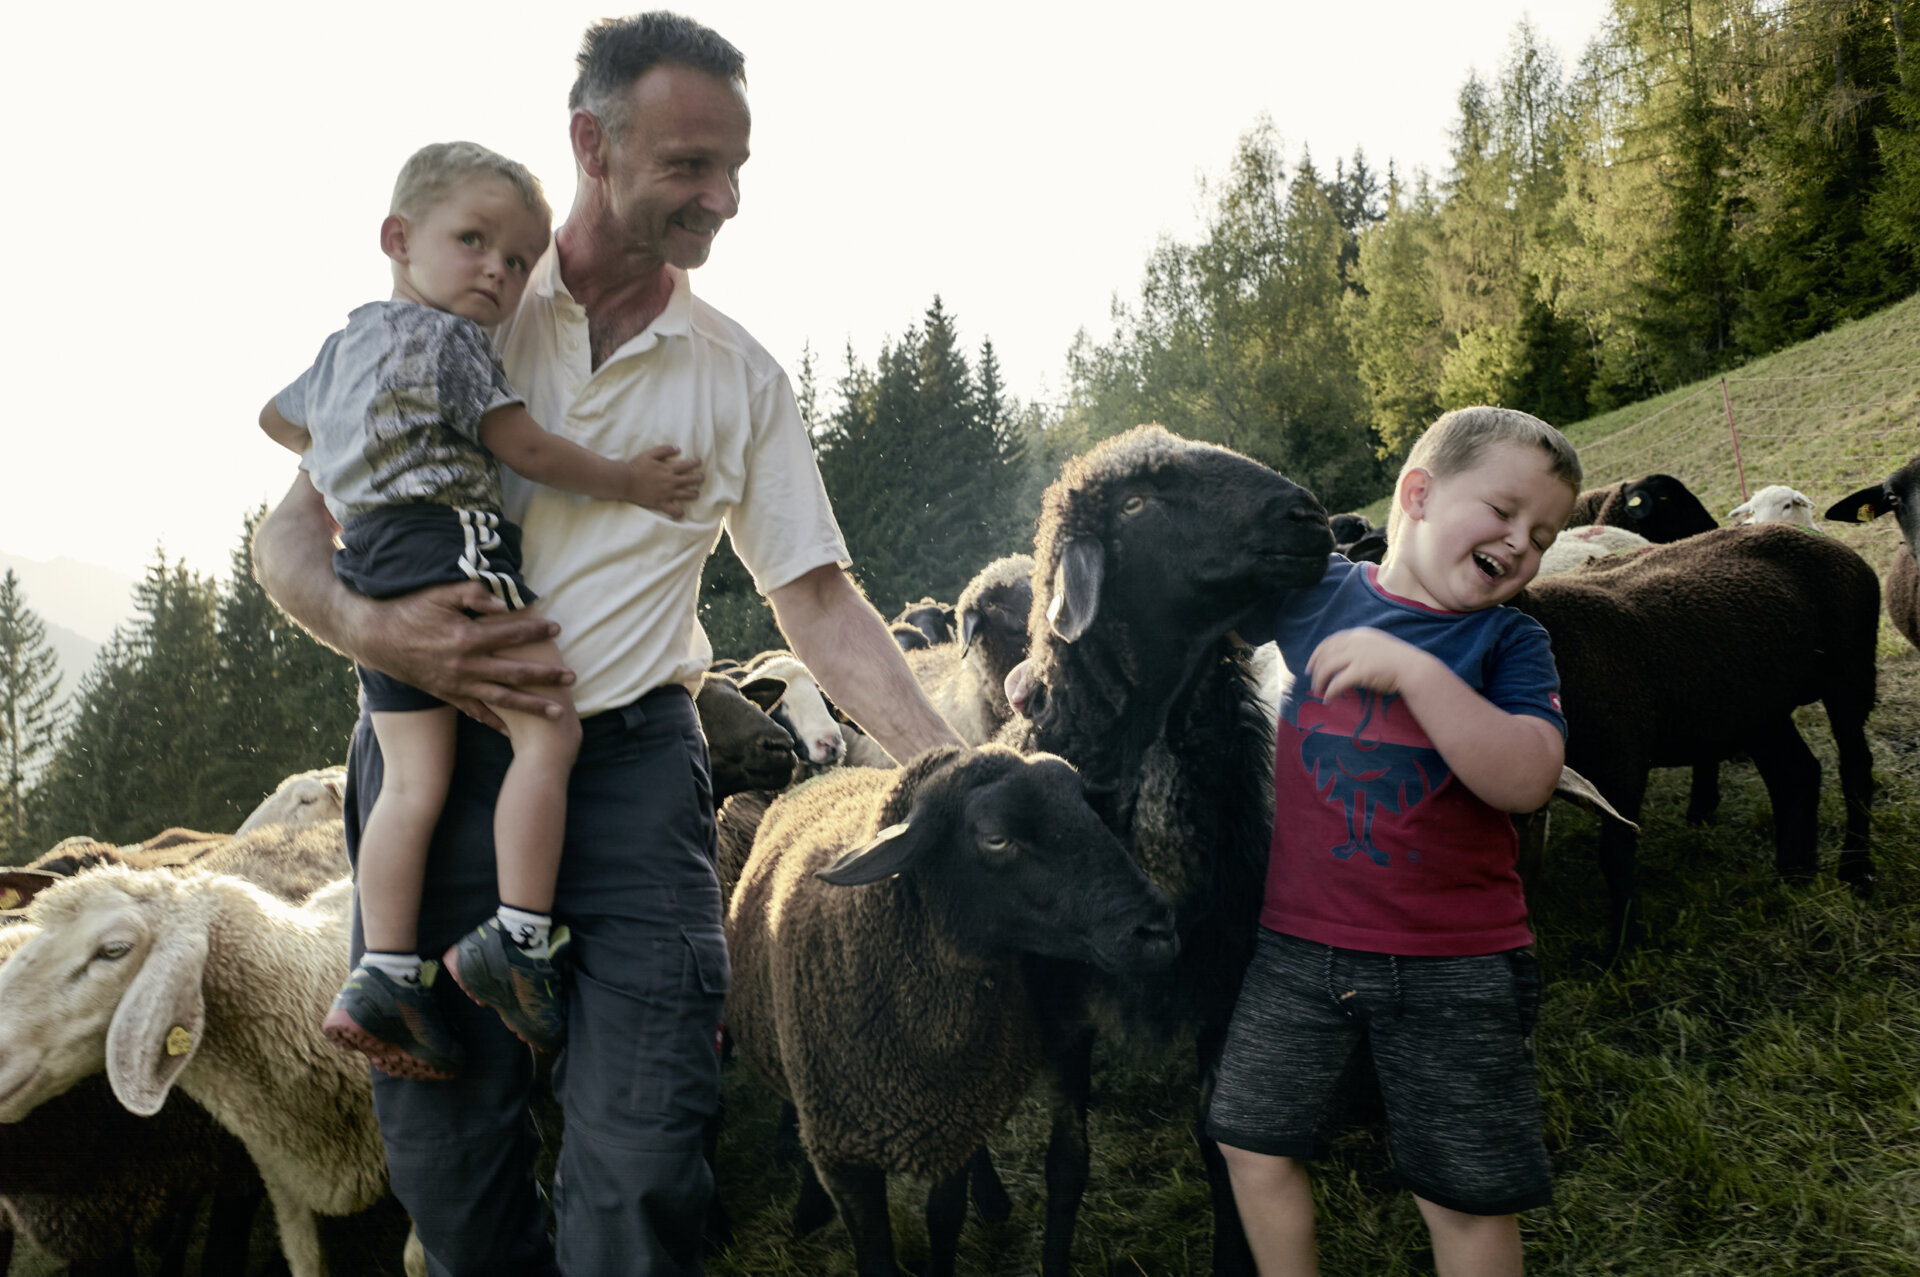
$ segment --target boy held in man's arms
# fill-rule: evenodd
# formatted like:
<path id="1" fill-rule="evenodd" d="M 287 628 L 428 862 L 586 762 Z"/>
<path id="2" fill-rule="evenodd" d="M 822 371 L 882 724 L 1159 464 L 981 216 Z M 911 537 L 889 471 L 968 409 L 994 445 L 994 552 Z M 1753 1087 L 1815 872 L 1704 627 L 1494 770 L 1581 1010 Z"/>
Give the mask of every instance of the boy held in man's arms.
<path id="1" fill-rule="evenodd" d="M 527 608 L 536 598 L 520 575 L 520 529 L 502 518 L 501 461 L 528 479 L 586 497 L 630 502 L 679 519 L 704 480 L 701 464 L 664 445 L 625 460 L 608 459 L 542 429 L 510 386 L 486 331 L 515 313 L 535 262 L 548 247 L 552 215 L 538 182 L 525 167 L 470 142 L 427 145 L 410 158 L 399 175 L 379 244 L 392 263 L 393 297 L 354 309 L 347 327 L 327 338 L 315 364 L 265 406 L 259 422 L 267 434 L 295 452 L 342 529 L 334 568 L 344 583 L 365 596 L 385 599 L 447 582 L 480 581 L 509 611 Z M 360 840 L 356 880 L 366 949 L 322 1023 L 325 1036 L 399 1078 L 446 1078 L 459 1072 L 462 1048 L 433 1001 L 436 964 L 418 955 L 416 930 L 429 842 L 443 806 L 453 763 L 456 721 L 452 706 L 374 670 L 360 668 L 362 691 L 384 762 L 384 784 Z M 568 776 L 580 745 L 581 727 L 564 687 L 544 692 L 559 705 L 544 717 L 492 704 L 514 748 L 494 815 L 500 909 L 450 948 L 441 959 L 459 986 L 537 1049 L 554 1049 L 565 1033 L 557 960 L 568 937 L 550 918 L 563 837 Z M 499 653 L 509 659 L 560 665 L 559 649 L 549 640 Z"/>
<path id="2" fill-rule="evenodd" d="M 1283 594 L 1248 641 L 1276 640 L 1288 667 L 1301 672 L 1282 702 L 1277 726 L 1276 813 L 1260 934 L 1228 1035 L 1207 1129 L 1223 1145 L 1242 1219 L 1263 1277 L 1318 1273 L 1307 1160 L 1327 1152 L 1340 1076 L 1361 1037 L 1369 1038 L 1396 1167 L 1427 1221 L 1440 1277 L 1501 1277 L 1523 1271 L 1517 1212 L 1549 1202 L 1550 1185 L 1531 1041 L 1539 990 L 1509 813 L 1536 810 L 1552 795 L 1563 763 L 1565 726 L 1547 632 L 1507 603 L 1530 581 L 1569 514 L 1582 479 L 1578 456 L 1560 432 L 1523 412 L 1479 406 L 1445 414 L 1418 439 L 1396 483 L 1385 563 L 1356 565 L 1335 554 L 1321 583 Z"/>

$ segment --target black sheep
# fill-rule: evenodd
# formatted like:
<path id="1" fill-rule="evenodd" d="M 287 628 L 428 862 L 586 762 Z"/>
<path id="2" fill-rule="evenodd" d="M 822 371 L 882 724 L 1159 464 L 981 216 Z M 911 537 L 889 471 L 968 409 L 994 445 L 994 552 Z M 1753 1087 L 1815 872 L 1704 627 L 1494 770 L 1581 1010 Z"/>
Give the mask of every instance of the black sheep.
<path id="1" fill-rule="evenodd" d="M 1058 753 L 1081 771 L 1097 809 L 1173 903 L 1182 950 L 1166 973 L 1115 979 L 1072 964 L 1050 963 L 1036 977 L 1056 1100 L 1042 1272 L 1050 1277 L 1067 1273 L 1075 1215 L 1088 1178 L 1087 1114 L 1096 1006 L 1155 1037 L 1192 1032 L 1200 1055 L 1203 1112 L 1226 1028 L 1255 936 L 1271 827 L 1272 729 L 1258 701 L 1246 659 L 1227 636 L 1246 611 L 1284 589 L 1310 584 L 1322 576 L 1332 543 L 1324 511 L 1309 492 L 1243 456 L 1144 426 L 1109 440 L 1068 465 L 1046 493 L 1036 538 L 1028 716 L 1011 721 L 1000 738 L 1022 750 Z M 1202 1137 L 1215 1214 L 1214 1271 L 1253 1272 L 1219 1149 Z"/>
<path id="2" fill-rule="evenodd" d="M 1628 529 L 1658 544 L 1670 543 L 1717 528 L 1719 523 L 1699 500 L 1679 479 L 1663 474 L 1651 474 L 1635 480 L 1623 480 L 1603 488 L 1582 492 L 1576 500 L 1567 527 L 1602 524 Z"/>
<path id="3" fill-rule="evenodd" d="M 1871 761 L 1863 726 L 1875 699 L 1879 586 L 1871 567 L 1840 543 L 1781 523 L 1719 529 L 1632 555 L 1597 560 L 1579 571 L 1535 582 L 1512 603 L 1544 624 L 1551 638 L 1568 722 L 1567 765 L 1590 779 L 1629 821 L 1637 818 L 1651 767 L 1684 765 L 1746 753 L 1755 760 L 1774 806 L 1777 866 L 1784 875 L 1807 876 L 1815 870 L 1820 767 L 1793 723 L 1794 708 L 1820 699 L 1825 705 L 1838 751 L 1847 820 L 1838 876 L 1865 891 L 1874 876 L 1868 846 Z M 1634 905 L 1635 833 L 1623 825 L 1605 821 L 1600 834 L 1600 861 L 1609 885 L 1614 936 L 1629 939 Z"/>
<path id="4" fill-rule="evenodd" d="M 1889 512 L 1895 513 L 1902 542 L 1887 566 L 1884 589 L 1887 614 L 1897 629 L 1914 645 L 1920 648 L 1920 455 L 1916 457 L 1879 484 L 1864 488 L 1835 503 L 1823 516 L 1830 521 L 1865 523 Z"/>

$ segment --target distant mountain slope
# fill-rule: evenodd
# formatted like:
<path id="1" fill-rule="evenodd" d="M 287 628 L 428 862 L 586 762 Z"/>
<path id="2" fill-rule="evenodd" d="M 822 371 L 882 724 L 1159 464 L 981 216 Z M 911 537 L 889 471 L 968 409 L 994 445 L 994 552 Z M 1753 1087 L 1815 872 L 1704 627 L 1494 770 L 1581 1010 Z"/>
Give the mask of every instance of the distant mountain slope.
<path id="1" fill-rule="evenodd" d="M 116 626 L 134 616 L 133 594 L 135 579 L 104 567 L 63 558 L 45 563 L 0 552 L 0 574 L 11 568 L 18 577 L 29 607 L 51 627 L 59 626 L 71 631 L 74 637 L 94 645 L 103 644 Z M 91 656 L 80 670 L 72 671 L 62 651 L 62 667 L 78 676 L 91 666 Z"/>

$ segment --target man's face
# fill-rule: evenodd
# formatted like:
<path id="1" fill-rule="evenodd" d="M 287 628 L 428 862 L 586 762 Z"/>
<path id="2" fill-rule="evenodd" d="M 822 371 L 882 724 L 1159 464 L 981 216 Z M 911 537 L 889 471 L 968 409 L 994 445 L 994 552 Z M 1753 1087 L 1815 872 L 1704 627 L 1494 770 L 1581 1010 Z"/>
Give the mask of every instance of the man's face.
<path id="1" fill-rule="evenodd" d="M 643 74 L 629 90 L 627 119 L 620 133 L 607 139 L 606 179 L 611 214 L 630 236 L 632 248 L 688 270 L 704 263 L 720 226 L 739 210 L 739 170 L 749 156 L 750 116 L 742 84 L 680 65 L 662 64 Z"/>

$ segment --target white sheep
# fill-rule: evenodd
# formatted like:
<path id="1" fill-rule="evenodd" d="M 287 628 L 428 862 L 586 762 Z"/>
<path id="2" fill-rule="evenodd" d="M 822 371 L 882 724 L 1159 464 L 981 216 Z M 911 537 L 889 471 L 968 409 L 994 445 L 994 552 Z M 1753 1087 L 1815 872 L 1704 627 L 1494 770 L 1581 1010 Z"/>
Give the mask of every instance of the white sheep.
<path id="1" fill-rule="evenodd" d="M 1536 577 L 1543 578 L 1559 574 L 1596 559 L 1619 553 L 1631 553 L 1654 544 L 1649 539 L 1627 529 L 1610 525 L 1595 524 L 1570 527 L 1562 531 L 1543 555 Z"/>
<path id="2" fill-rule="evenodd" d="M 1809 498 L 1791 487 L 1775 484 L 1758 490 L 1746 501 L 1732 510 L 1728 517 L 1732 524 L 1749 523 L 1782 522 L 1810 529 L 1814 524 L 1813 508 Z"/>
<path id="3" fill-rule="evenodd" d="M 317 1028 L 347 969 L 351 881 L 338 881 L 295 906 L 236 876 L 106 867 L 84 873 L 39 894 L 26 915 L 41 930 L 0 967 L 0 1005 L 6 1008 L 8 1032 L 0 1048 L 0 1122 L 17 1121 L 44 1100 L 103 1068 L 120 1103 L 135 1114 L 153 1115 L 176 1084 L 244 1144 L 267 1185 L 292 1277 L 319 1277 L 326 1272 L 314 1215 L 352 1213 L 374 1204 L 386 1190 L 385 1160 L 364 1062 L 333 1049 Z"/>
<path id="4" fill-rule="evenodd" d="M 288 776 L 244 821 L 234 833 L 240 834 L 268 824 L 311 824 L 342 817 L 347 769 L 337 765 Z"/>

